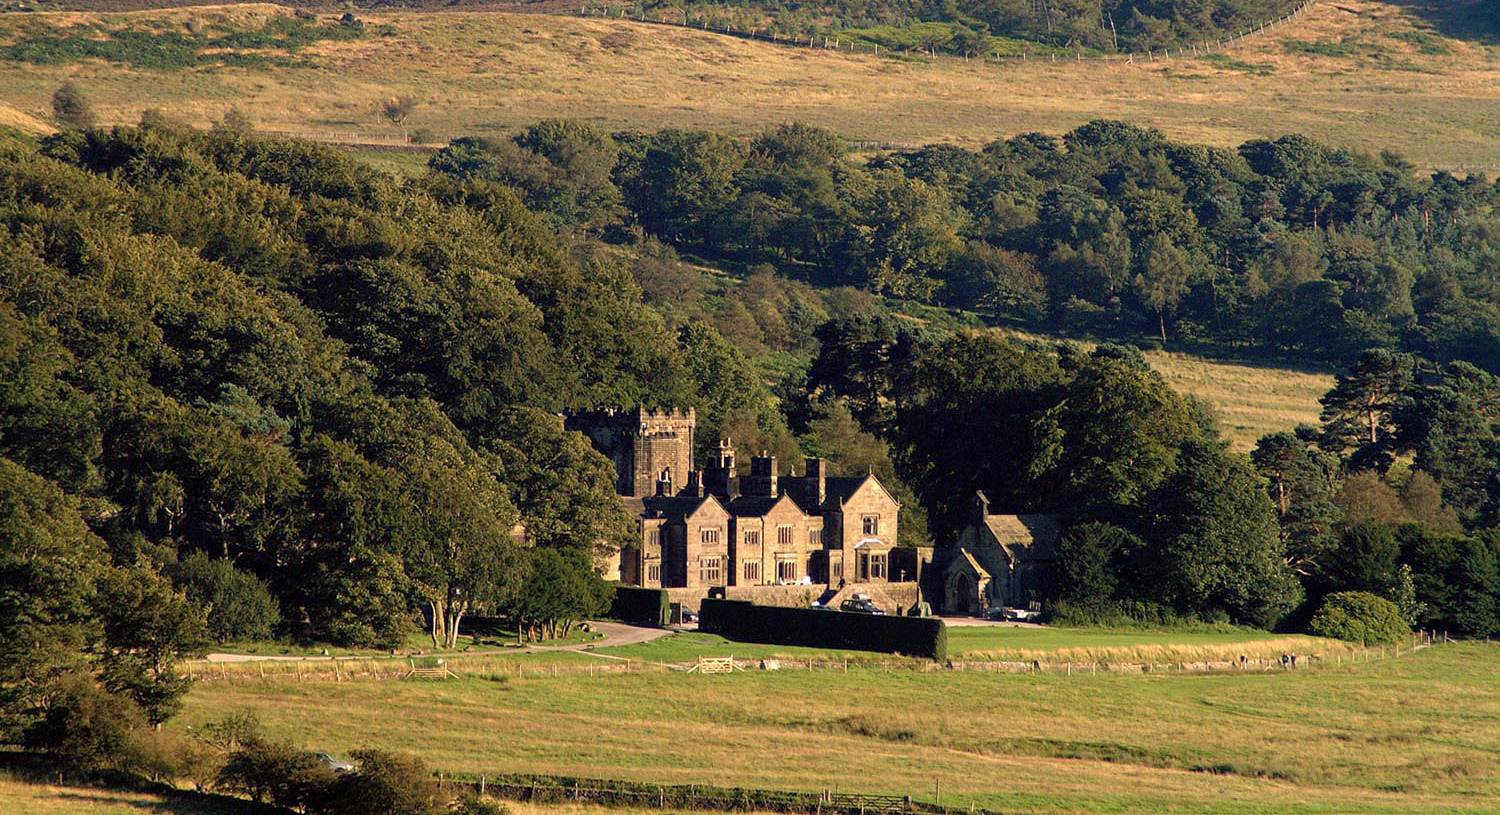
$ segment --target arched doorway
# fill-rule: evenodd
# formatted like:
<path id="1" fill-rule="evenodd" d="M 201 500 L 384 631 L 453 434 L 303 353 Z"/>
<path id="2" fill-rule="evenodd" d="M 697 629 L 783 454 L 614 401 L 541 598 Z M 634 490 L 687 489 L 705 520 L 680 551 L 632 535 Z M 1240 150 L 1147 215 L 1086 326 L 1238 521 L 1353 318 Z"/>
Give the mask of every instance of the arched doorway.
<path id="1" fill-rule="evenodd" d="M 977 600 L 975 585 L 972 577 L 966 572 L 959 572 L 949 581 L 948 604 L 949 612 L 964 615 L 972 615 L 976 613 L 974 606 Z"/>

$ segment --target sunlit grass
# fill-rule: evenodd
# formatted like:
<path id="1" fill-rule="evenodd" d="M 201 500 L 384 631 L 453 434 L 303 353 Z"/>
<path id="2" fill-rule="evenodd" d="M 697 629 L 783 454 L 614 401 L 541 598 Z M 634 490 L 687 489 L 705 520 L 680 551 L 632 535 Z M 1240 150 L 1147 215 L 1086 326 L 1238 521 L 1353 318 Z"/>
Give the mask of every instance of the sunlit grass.
<path id="1" fill-rule="evenodd" d="M 1093 118 L 1116 118 L 1160 128 L 1173 138 L 1221 146 L 1294 132 L 1373 152 L 1393 148 L 1422 165 L 1499 165 L 1500 69 L 1496 47 L 1443 38 L 1402 4 L 1377 0 L 1321 3 L 1290 26 L 1259 35 L 1218 55 L 1129 64 L 1058 62 L 905 61 L 774 45 L 656 25 L 571 17 L 477 12 L 359 11 L 371 26 L 391 25 L 390 34 L 316 45 L 298 52 L 312 66 L 208 67 L 165 73 L 97 61 L 47 66 L 0 62 L 0 99 L 23 116 L 45 118 L 51 94 L 62 79 L 71 77 L 89 91 L 105 123 L 135 122 L 144 108 L 156 106 L 201 126 L 219 118 L 230 104 L 242 107 L 262 128 L 319 137 L 398 143 L 404 128 L 429 128 L 438 139 L 509 132 L 540 118 L 566 116 L 596 121 L 610 127 L 703 127 L 747 134 L 793 119 L 831 128 L 850 139 L 900 143 L 947 141 L 973 145 L 1021 131 L 1063 132 Z M 246 5 L 106 15 L 45 13 L 0 17 L 0 43 L 19 25 L 93 23 L 117 26 L 162 18 L 180 26 L 193 17 L 250 25 L 277 11 L 272 5 Z M 402 128 L 380 120 L 378 102 L 392 95 L 413 95 L 419 106 Z M 1337 55 L 1288 49 L 1286 41 L 1340 43 Z"/>
<path id="2" fill-rule="evenodd" d="M 1454 645 L 1389 659 L 1313 670 L 1218 675 L 1104 674 L 1001 674 L 862 670 L 750 672 L 721 676 L 658 672 L 445 682 L 204 683 L 194 688 L 175 727 L 193 727 L 239 707 L 255 708 L 271 732 L 310 747 L 340 751 L 382 745 L 418 754 L 449 773 L 537 772 L 669 782 L 809 790 L 830 788 L 931 798 L 937 781 L 947 802 L 1026 812 L 1474 812 L 1495 810 L 1500 739 L 1500 648 Z"/>

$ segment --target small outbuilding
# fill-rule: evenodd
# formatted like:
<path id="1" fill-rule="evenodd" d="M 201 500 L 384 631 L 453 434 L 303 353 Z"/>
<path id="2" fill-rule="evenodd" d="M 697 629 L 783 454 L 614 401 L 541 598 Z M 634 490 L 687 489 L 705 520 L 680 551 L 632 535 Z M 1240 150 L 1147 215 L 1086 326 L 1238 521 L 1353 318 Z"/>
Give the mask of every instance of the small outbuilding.
<path id="1" fill-rule="evenodd" d="M 983 492 L 976 492 L 973 517 L 949 552 L 942 575 L 941 613 L 957 615 L 981 615 L 991 608 L 1026 608 L 1039 601 L 1055 567 L 1062 530 L 1057 517 L 1049 514 L 991 514 L 988 499 Z"/>

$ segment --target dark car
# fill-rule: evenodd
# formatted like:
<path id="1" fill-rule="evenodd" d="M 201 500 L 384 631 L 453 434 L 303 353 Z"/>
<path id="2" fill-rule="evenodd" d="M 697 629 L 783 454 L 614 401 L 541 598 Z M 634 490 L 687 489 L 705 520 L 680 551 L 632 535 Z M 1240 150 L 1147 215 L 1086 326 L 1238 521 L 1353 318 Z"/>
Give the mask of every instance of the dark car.
<path id="1" fill-rule="evenodd" d="M 862 613 L 878 615 L 884 615 L 883 611 L 867 598 L 852 598 L 844 601 L 840 606 L 840 610 L 845 612 Z"/>
<path id="2" fill-rule="evenodd" d="M 697 613 L 688 609 L 683 609 L 681 613 L 681 622 L 684 624 L 697 623 L 699 618 Z"/>

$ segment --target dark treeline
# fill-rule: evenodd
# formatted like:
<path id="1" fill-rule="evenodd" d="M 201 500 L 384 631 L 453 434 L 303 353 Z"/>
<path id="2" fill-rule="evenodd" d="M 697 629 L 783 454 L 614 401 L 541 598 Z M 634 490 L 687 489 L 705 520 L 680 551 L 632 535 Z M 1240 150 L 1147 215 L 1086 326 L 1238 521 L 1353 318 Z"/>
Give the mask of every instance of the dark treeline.
<path id="1" fill-rule="evenodd" d="M 858 0 L 833 4 L 770 0 L 696 0 L 686 5 L 688 13 L 718 26 L 769 28 L 784 36 L 815 36 L 852 28 L 860 36 L 894 46 L 906 44 L 971 55 L 988 54 L 992 37 L 1019 39 L 1055 46 L 1083 47 L 1106 51 L 1139 51 L 1204 42 L 1238 33 L 1286 14 L 1301 4 L 1292 0 L 1056 0 Z M 683 5 L 647 0 L 645 8 L 682 14 Z M 945 23 L 942 27 L 925 26 L 921 23 Z"/>
<path id="2" fill-rule="evenodd" d="M 1358 155 L 1295 136 L 1245 143 L 1237 151 L 1171 143 L 1157 132 L 1111 122 L 1094 122 L 1059 138 L 1032 134 L 993 143 L 976 152 L 940 145 L 856 162 L 833 134 L 800 125 L 787 125 L 747 141 L 707 132 L 603 133 L 588 126 L 553 122 L 534 127 L 512 140 L 459 139 L 434 158 L 432 167 L 462 178 L 485 178 L 513 185 L 559 225 L 624 225 L 701 257 L 773 267 L 782 277 L 827 286 L 849 286 L 900 299 L 972 310 L 996 320 L 1018 320 L 1050 330 L 1201 343 L 1330 361 L 1351 361 L 1366 348 L 1404 350 L 1434 361 L 1465 360 L 1493 372 L 1500 368 L 1500 217 L 1500 188 L 1478 176 L 1462 180 L 1441 173 L 1420 181 L 1400 157 Z"/>
<path id="3" fill-rule="evenodd" d="M 1428 381 L 1417 381 L 1412 357 L 1380 350 L 1367 352 L 1324 398 L 1324 424 L 1265 437 L 1248 458 L 1228 452 L 1208 406 L 1174 393 L 1133 348 L 1108 345 L 1086 354 L 1071 346 L 1026 348 L 984 333 L 931 334 L 899 319 L 864 317 L 833 321 L 820 328 L 821 350 L 787 405 L 794 425 L 833 402 L 847 407 L 865 428 L 889 443 L 897 468 L 927 508 L 937 540 L 949 540 L 968 519 L 974 490 L 985 489 L 994 510 L 1060 512 L 1068 524 L 1051 610 L 1065 619 L 1081 622 L 1205 620 L 1302 629 L 1329 596 L 1356 592 L 1390 603 L 1406 624 L 1439 627 L 1481 637 L 1500 630 L 1500 379 L 1459 361 Z"/>

